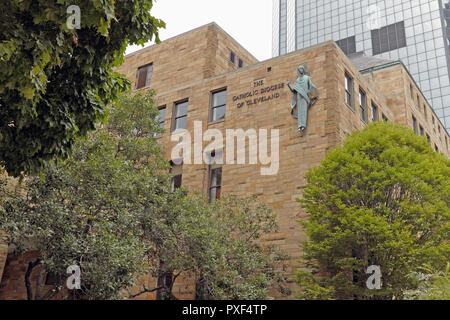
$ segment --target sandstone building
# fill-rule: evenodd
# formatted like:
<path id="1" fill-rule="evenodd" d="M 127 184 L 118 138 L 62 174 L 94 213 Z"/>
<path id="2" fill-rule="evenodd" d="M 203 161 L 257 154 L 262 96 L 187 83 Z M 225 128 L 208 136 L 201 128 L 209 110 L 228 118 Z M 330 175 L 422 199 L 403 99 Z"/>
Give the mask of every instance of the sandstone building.
<path id="1" fill-rule="evenodd" d="M 310 168 L 318 166 L 328 151 L 341 144 L 348 135 L 374 121 L 390 121 L 404 125 L 427 137 L 432 149 L 449 156 L 450 137 L 402 62 L 375 58 L 357 54 L 346 56 L 334 41 L 330 41 L 261 62 L 256 59 L 216 24 L 212 23 L 126 56 L 123 66 L 118 70 L 134 82 L 136 90 L 156 89 L 161 123 L 166 132 L 157 138 L 164 147 L 167 158 L 171 159 L 171 150 L 177 143 L 170 140 L 176 129 L 186 129 L 193 134 L 195 125 L 201 124 L 202 130 L 217 129 L 226 137 L 226 129 L 262 129 L 273 130 L 279 130 L 279 158 L 276 162 L 277 175 L 262 175 L 261 170 L 266 164 L 249 164 L 248 157 L 245 164 L 210 165 L 204 164 L 184 164 L 174 167 L 174 187 L 183 185 L 213 198 L 232 193 L 241 196 L 256 195 L 274 210 L 281 228 L 279 233 L 267 235 L 267 240 L 277 244 L 292 255 L 292 268 L 301 254 L 299 243 L 307 239 L 298 222 L 307 216 L 296 201 L 306 186 L 305 174 Z M 297 128 L 297 121 L 290 112 L 292 94 L 286 84 L 286 80 L 296 81 L 298 65 L 306 65 L 320 93 L 317 103 L 310 109 L 306 132 L 302 135 Z M 0 245 L 0 299 L 22 299 L 26 297 L 23 279 L 27 259 L 9 254 L 5 264 L 6 248 Z M 193 286 L 180 282 L 175 284 L 174 293 L 178 298 L 193 298 Z M 249 138 L 244 148 L 249 149 Z M 142 298 L 153 298 L 149 295 Z"/>

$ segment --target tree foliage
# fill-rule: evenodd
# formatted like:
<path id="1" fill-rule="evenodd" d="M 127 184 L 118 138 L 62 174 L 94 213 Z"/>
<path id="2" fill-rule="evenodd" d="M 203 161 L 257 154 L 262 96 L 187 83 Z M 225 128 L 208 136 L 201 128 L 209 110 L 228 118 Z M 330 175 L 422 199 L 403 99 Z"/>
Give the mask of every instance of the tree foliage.
<path id="1" fill-rule="evenodd" d="M 52 162 L 41 176 L 31 177 L 14 190 L 2 189 L 9 194 L 2 196 L 0 225 L 10 236 L 9 242 L 17 247 L 18 253 L 36 249 L 40 254 L 39 260 L 46 272 L 50 272 L 59 280 L 51 290 L 55 293 L 65 286 L 66 270 L 68 266 L 79 265 L 82 273 L 82 290 L 79 296 L 86 299 L 110 299 L 119 298 L 122 290 L 133 285 L 136 274 L 147 272 L 147 252 L 149 244 L 143 240 L 144 236 L 140 218 L 157 207 L 160 195 L 168 192 L 168 175 L 162 174 L 168 165 L 162 156 L 160 148 L 152 135 L 159 130 L 159 122 L 155 120 L 157 113 L 151 93 L 145 96 L 137 95 L 131 98 L 122 97 L 112 111 L 107 125 L 84 139 L 77 140 L 72 158 L 62 162 Z M 30 298 L 48 296 L 36 290 L 36 294 Z"/>
<path id="2" fill-rule="evenodd" d="M 159 279 L 158 284 L 161 288 L 158 299 L 175 299 L 171 289 L 180 275 L 196 280 L 196 300 L 213 300 L 218 299 L 239 300 L 270 299 L 269 290 L 273 288 L 284 294 L 288 293 L 285 275 L 285 266 L 288 256 L 274 246 L 263 243 L 262 236 L 267 233 L 275 232 L 278 228 L 275 217 L 271 210 L 254 198 L 241 198 L 229 196 L 211 204 L 198 195 L 189 197 L 186 189 L 179 189 L 160 210 L 161 215 L 158 219 L 159 223 L 147 223 L 146 233 L 153 244 L 153 276 Z"/>
<path id="3" fill-rule="evenodd" d="M 152 0 L 86 0 L 82 1 L 64 0 L 5 0 L 0 3 L 0 165 L 5 167 L 10 175 L 19 176 L 23 171 L 27 174 L 39 172 L 54 156 L 64 158 L 69 155 L 77 136 L 83 136 L 97 127 L 99 121 L 107 119 L 107 105 L 116 100 L 120 93 L 129 88 L 130 82 L 112 69 L 122 63 L 124 53 L 128 44 L 142 44 L 155 37 L 158 43 L 158 29 L 165 26 L 163 22 L 151 16 Z M 78 5 L 81 12 L 81 29 L 69 29 L 66 22 L 69 16 L 66 9 L 71 5 Z"/>
<path id="4" fill-rule="evenodd" d="M 420 271 L 412 273 L 410 276 L 417 284 L 415 289 L 405 291 L 404 294 L 405 299 L 410 300 L 450 300 L 450 262 L 448 262 L 445 269 L 441 270 L 435 270 L 429 266 L 422 267 Z"/>
<path id="5" fill-rule="evenodd" d="M 343 145 L 328 153 L 321 166 L 310 171 L 307 176 L 308 185 L 300 201 L 310 216 L 303 224 L 310 240 L 304 244 L 304 259 L 306 270 L 299 270 L 297 279 L 302 288 L 298 298 L 311 299 L 401 299 L 403 291 L 414 288 L 415 284 L 409 275 L 426 264 L 439 269 L 444 268 L 450 256 L 450 161 L 432 150 L 424 137 L 418 137 L 410 130 L 402 126 L 379 122 L 370 125 L 365 129 L 350 136 Z M 382 290 L 369 290 L 366 285 L 367 266 L 380 265 L 382 274 Z"/>

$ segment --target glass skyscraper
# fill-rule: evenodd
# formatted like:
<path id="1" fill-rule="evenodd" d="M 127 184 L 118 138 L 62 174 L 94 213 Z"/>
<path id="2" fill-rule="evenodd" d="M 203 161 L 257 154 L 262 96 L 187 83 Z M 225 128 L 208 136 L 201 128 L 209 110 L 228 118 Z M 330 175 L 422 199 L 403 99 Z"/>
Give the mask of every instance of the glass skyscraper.
<path id="1" fill-rule="evenodd" d="M 450 131 L 450 0 L 277 0 L 273 0 L 273 57 L 318 44 L 330 40 L 336 41 L 343 51 L 348 54 L 362 52 L 366 55 L 395 60 L 401 60 L 408 69 L 447 130 Z"/>

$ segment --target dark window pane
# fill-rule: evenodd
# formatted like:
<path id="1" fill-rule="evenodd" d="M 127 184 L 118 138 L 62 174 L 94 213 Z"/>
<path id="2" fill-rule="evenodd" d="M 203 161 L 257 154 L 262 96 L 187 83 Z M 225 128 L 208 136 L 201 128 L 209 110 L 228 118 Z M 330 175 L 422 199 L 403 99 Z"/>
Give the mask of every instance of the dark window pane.
<path id="1" fill-rule="evenodd" d="M 386 52 L 396 49 L 401 48 L 406 46 L 406 36 L 405 29 L 403 21 L 398 23 L 387 26 L 380 29 L 374 30 L 371 31 L 372 40 L 373 54 L 375 55 Z"/>
<path id="2" fill-rule="evenodd" d="M 406 36 L 404 23 L 403 21 L 396 24 L 396 30 L 398 42 L 401 43 L 403 40 L 405 43 L 406 46 Z M 398 46 L 401 47 L 403 46 Z"/>
<path id="3" fill-rule="evenodd" d="M 402 48 L 407 46 L 406 38 L 398 38 L 398 48 Z"/>
<path id="4" fill-rule="evenodd" d="M 367 122 L 367 110 L 366 94 L 361 89 L 359 94 L 360 110 L 360 115 L 361 119 Z"/>
<path id="5" fill-rule="evenodd" d="M 212 95 L 211 107 L 210 116 L 210 121 L 217 121 L 225 118 L 226 108 L 226 97 L 227 93 L 226 89 L 221 91 L 215 92 Z"/>
<path id="6" fill-rule="evenodd" d="M 373 54 L 375 55 L 380 53 L 380 34 L 379 30 L 372 30 L 371 33 L 372 40 Z"/>
<path id="7" fill-rule="evenodd" d="M 222 168 L 216 168 L 211 171 L 211 187 L 216 187 L 221 185 Z"/>
<path id="8" fill-rule="evenodd" d="M 166 118 L 166 108 L 161 108 L 159 109 L 159 113 L 157 117 L 157 118 L 160 122 L 164 122 Z"/>
<path id="9" fill-rule="evenodd" d="M 148 66 L 143 66 L 145 67 L 140 67 L 138 70 L 138 76 L 136 88 L 138 89 L 142 88 L 146 86 Z"/>
<path id="10" fill-rule="evenodd" d="M 388 29 L 388 36 L 389 46 L 389 50 L 392 50 L 397 49 L 397 43 L 396 28 L 395 24 L 387 27 Z"/>
<path id="11" fill-rule="evenodd" d="M 151 82 L 151 78 L 153 69 L 153 66 L 151 65 L 147 67 L 146 83 L 145 85 L 146 87 L 150 86 Z"/>
<path id="12" fill-rule="evenodd" d="M 387 27 L 385 27 L 380 30 L 380 41 L 381 53 L 389 51 L 388 31 Z"/>
<path id="13" fill-rule="evenodd" d="M 373 117 L 372 119 L 374 122 L 379 120 L 378 107 L 374 104 L 372 104 L 372 117 Z"/>
<path id="14" fill-rule="evenodd" d="M 188 103 L 186 102 L 184 103 L 178 104 L 176 107 L 177 111 L 176 113 L 176 117 L 184 116 L 187 115 L 188 107 Z"/>
<path id="15" fill-rule="evenodd" d="M 210 191 L 209 198 L 210 196 L 210 201 L 212 201 L 216 199 L 220 199 L 221 193 L 222 168 L 220 166 L 219 168 L 211 169 L 210 174 Z"/>
<path id="16" fill-rule="evenodd" d="M 244 60 L 240 59 L 238 61 L 238 67 L 241 68 L 243 67 L 243 61 Z"/>
<path id="17" fill-rule="evenodd" d="M 224 91 L 217 92 L 213 94 L 213 105 L 214 107 L 227 104 L 226 103 L 226 90 L 222 90 Z"/>
<path id="18" fill-rule="evenodd" d="M 176 123 L 175 130 L 178 129 L 186 129 L 187 121 L 187 117 L 181 117 L 183 118 L 178 118 L 176 119 Z"/>
<path id="19" fill-rule="evenodd" d="M 225 106 L 221 106 L 213 109 L 213 121 L 216 121 L 221 120 L 225 118 L 226 108 Z"/>
<path id="20" fill-rule="evenodd" d="M 220 199 L 221 197 L 221 187 L 214 187 L 216 188 L 211 188 L 210 191 L 210 201 L 217 200 L 215 199 Z"/>
<path id="21" fill-rule="evenodd" d="M 351 54 L 356 52 L 356 44 L 355 37 L 350 37 L 348 40 L 348 54 Z"/>
<path id="22" fill-rule="evenodd" d="M 354 107 L 353 96 L 353 79 L 347 74 L 345 75 L 346 79 L 346 103 L 353 108 Z"/>
<path id="23" fill-rule="evenodd" d="M 355 36 L 340 40 L 336 42 L 337 44 L 342 50 L 346 55 L 348 55 L 356 52 L 356 47 Z"/>
<path id="24" fill-rule="evenodd" d="M 182 175 L 177 175 L 172 178 L 172 192 L 176 190 L 177 189 L 181 188 L 182 184 Z"/>
<path id="25" fill-rule="evenodd" d="M 166 116 L 166 109 L 164 106 L 163 108 L 159 108 L 159 113 L 156 118 L 157 121 L 159 121 L 159 127 L 160 129 L 164 129 L 164 127 Z M 155 133 L 155 136 L 160 136 L 162 135 L 162 131 L 161 133 Z"/>
<path id="26" fill-rule="evenodd" d="M 416 134 L 418 134 L 418 131 L 417 120 L 414 116 L 412 117 L 413 123 L 413 129 Z"/>
<path id="27" fill-rule="evenodd" d="M 235 53 L 234 52 L 230 50 L 230 63 L 231 61 L 234 65 L 235 61 Z"/>
<path id="28" fill-rule="evenodd" d="M 347 54 L 348 53 L 347 46 L 347 42 L 346 40 L 342 40 L 341 42 L 340 40 L 340 46 L 343 52 Z"/>

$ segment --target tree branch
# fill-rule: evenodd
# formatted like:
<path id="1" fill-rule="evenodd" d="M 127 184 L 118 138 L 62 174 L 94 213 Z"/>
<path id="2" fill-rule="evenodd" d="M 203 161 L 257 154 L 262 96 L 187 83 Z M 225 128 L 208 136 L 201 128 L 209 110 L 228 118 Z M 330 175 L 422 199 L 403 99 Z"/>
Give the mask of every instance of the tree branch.
<path id="1" fill-rule="evenodd" d="M 29 263 L 27 270 L 25 274 L 25 284 L 27 292 L 27 299 L 29 300 L 33 300 L 33 292 L 31 283 L 30 278 L 32 272 L 35 267 L 41 263 L 41 259 L 39 257 L 36 261 L 32 262 Z"/>
<path id="2" fill-rule="evenodd" d="M 138 293 L 133 295 L 129 295 L 129 297 L 130 299 L 135 298 L 145 293 L 151 293 L 159 290 L 165 288 L 163 287 L 159 287 L 152 289 L 147 289 L 144 284 L 143 286 L 143 290 L 139 292 Z"/>
<path id="3" fill-rule="evenodd" d="M 54 288 L 50 289 L 42 299 L 43 300 L 49 300 L 53 298 L 60 290 L 61 292 L 62 286 L 55 286 Z"/>

